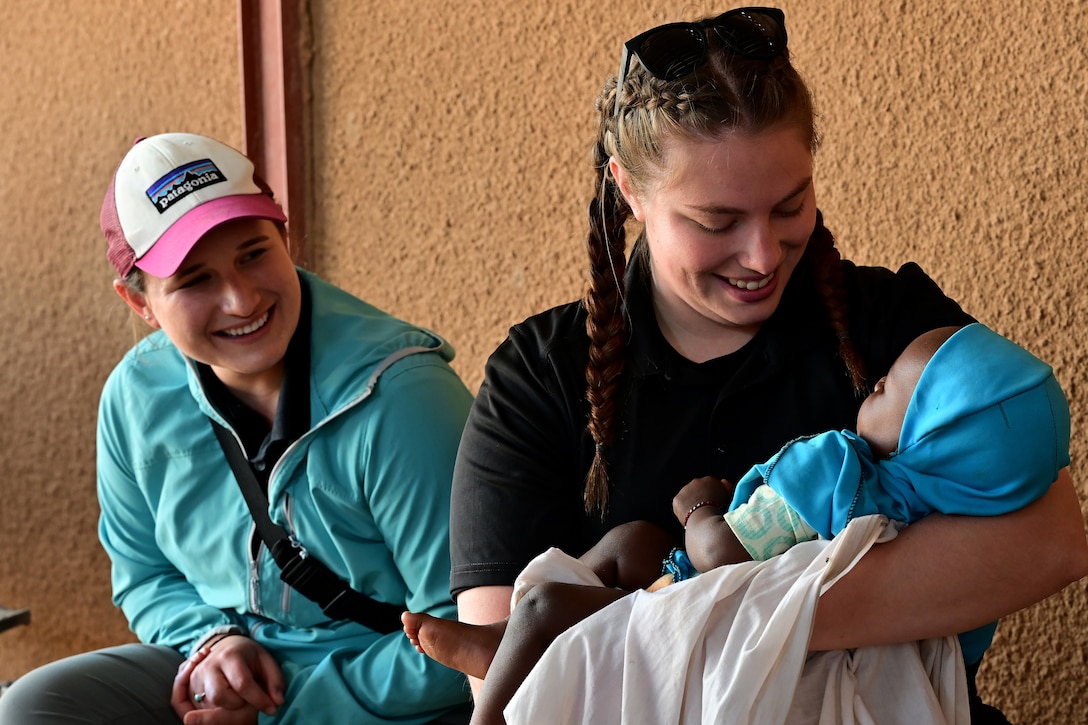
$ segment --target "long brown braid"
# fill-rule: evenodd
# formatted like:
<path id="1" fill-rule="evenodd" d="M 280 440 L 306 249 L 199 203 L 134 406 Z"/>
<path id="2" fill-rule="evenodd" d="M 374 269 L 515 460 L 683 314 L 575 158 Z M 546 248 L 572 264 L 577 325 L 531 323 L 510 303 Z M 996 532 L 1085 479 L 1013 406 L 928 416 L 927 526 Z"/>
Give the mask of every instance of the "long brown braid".
<path id="1" fill-rule="evenodd" d="M 865 364 L 850 338 L 848 326 L 849 320 L 848 309 L 842 271 L 841 257 L 832 234 L 823 224 L 822 213 L 818 213 L 816 224 L 805 251 L 805 255 L 811 264 L 816 288 L 824 303 L 831 324 L 839 340 L 839 355 L 846 367 L 856 394 L 861 398 L 868 393 Z"/>
<path id="2" fill-rule="evenodd" d="M 619 399 L 619 380 L 625 364 L 626 336 L 624 289 L 626 235 L 624 225 L 631 212 L 608 171 L 609 154 L 604 139 L 607 129 L 603 128 L 594 149 L 594 162 L 598 175 L 598 191 L 589 208 L 589 231 L 586 246 L 590 266 L 588 286 L 582 301 L 587 312 L 586 329 L 590 344 L 586 372 L 589 409 L 587 428 L 595 444 L 595 454 L 585 483 L 584 502 L 587 513 L 597 510 L 603 515 L 606 510 L 609 490 L 606 451 L 617 437 Z"/>
<path id="3" fill-rule="evenodd" d="M 587 430 L 595 445 L 594 457 L 585 481 L 584 501 L 587 514 L 597 509 L 604 518 L 609 498 L 608 453 L 620 436 L 621 378 L 626 361 L 627 331 L 624 278 L 627 265 L 625 223 L 632 213 L 609 170 L 610 158 L 623 168 L 635 193 L 642 193 L 666 173 L 663 144 L 671 138 L 716 139 L 737 131 L 751 132 L 788 124 L 806 132 L 813 153 L 818 146 L 814 109 L 807 86 L 789 61 L 788 50 L 770 61 L 743 58 L 723 50 L 711 36 L 706 63 L 694 73 L 674 81 L 663 81 L 647 74 L 635 56 L 632 60 L 623 88 L 617 90 L 614 76 L 606 82 L 596 102 L 599 127 L 592 158 L 597 175 L 597 192 L 589 210 L 589 229 L 586 246 L 589 262 L 589 278 L 583 304 L 587 312 L 586 329 L 590 344 L 586 370 L 588 414 Z M 832 235 L 819 219 L 806 252 L 815 273 L 816 283 L 840 342 L 840 352 L 856 390 L 864 389 L 864 369 L 848 334 L 846 299 L 842 281 L 841 260 Z M 648 253 L 644 238 L 635 243 L 632 262 Z M 614 115 L 617 92 L 621 94 L 620 112 Z"/>

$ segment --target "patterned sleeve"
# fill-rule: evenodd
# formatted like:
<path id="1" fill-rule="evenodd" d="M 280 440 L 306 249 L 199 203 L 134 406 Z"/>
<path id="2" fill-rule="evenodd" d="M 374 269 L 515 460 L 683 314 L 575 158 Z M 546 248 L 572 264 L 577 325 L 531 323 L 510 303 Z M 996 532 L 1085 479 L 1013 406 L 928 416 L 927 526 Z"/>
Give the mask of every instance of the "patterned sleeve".
<path id="1" fill-rule="evenodd" d="M 818 538 L 817 532 L 806 524 L 781 496 L 768 486 L 764 485 L 757 488 L 748 501 L 725 514 L 725 520 L 740 542 L 756 561 L 766 560 L 783 553 L 797 543 Z"/>

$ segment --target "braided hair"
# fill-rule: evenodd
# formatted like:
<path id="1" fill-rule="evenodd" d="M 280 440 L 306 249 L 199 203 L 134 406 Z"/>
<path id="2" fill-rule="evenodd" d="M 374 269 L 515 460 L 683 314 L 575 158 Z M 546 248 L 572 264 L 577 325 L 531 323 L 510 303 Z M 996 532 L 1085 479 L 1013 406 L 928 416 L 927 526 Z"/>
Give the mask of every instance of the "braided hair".
<path id="1" fill-rule="evenodd" d="M 730 53 L 710 34 L 707 63 L 689 75 L 670 82 L 652 77 L 633 56 L 623 88 L 616 88 L 617 78 L 609 78 L 595 102 L 600 124 L 592 152 L 597 191 L 589 207 L 589 229 L 586 246 L 589 263 L 589 278 L 583 298 L 589 347 L 586 375 L 587 429 L 596 449 L 586 478 L 583 498 L 587 514 L 596 510 L 604 518 L 609 497 L 608 454 L 620 436 L 621 381 L 625 366 L 629 330 L 625 303 L 626 241 L 625 224 L 633 214 L 608 166 L 611 158 L 623 168 L 634 190 L 643 191 L 664 172 L 663 144 L 669 139 L 711 140 L 736 131 L 755 131 L 788 124 L 808 132 L 809 146 L 814 153 L 819 144 L 812 98 L 803 80 L 791 64 L 787 50 L 769 60 L 749 59 Z M 839 354 L 859 396 L 865 393 L 864 366 L 848 335 L 848 312 L 842 278 L 841 259 L 832 235 L 818 218 L 804 255 L 813 269 L 817 287 L 839 341 Z M 631 263 L 648 270 L 649 249 L 643 232 L 632 247 Z M 619 113 L 614 113 L 619 93 Z"/>

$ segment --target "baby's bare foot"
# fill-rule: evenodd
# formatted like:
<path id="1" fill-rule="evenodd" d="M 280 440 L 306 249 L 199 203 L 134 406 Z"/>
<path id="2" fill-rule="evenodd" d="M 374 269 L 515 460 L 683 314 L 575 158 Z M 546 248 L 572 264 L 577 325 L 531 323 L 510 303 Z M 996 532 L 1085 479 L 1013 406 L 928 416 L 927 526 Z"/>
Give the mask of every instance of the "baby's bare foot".
<path id="1" fill-rule="evenodd" d="M 430 617 L 428 615 L 404 611 L 401 616 L 402 625 L 406 636 L 417 650 L 420 654 L 426 654 L 419 641 L 419 633 L 424 617 Z"/>
<path id="2" fill-rule="evenodd" d="M 435 617 L 422 613 L 404 612 L 401 617 L 405 634 L 418 651 L 446 666 L 482 680 L 486 674 L 506 627 L 506 622 L 502 621 L 487 625 L 473 625 Z"/>

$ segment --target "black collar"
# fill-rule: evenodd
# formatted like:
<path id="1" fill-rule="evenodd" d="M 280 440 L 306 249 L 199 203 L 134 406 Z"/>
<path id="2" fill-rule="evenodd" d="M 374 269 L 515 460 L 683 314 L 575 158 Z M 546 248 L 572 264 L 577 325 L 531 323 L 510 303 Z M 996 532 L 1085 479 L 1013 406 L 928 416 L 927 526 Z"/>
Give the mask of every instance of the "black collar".
<path id="1" fill-rule="evenodd" d="M 666 339 L 658 324 L 653 305 L 651 286 L 648 276 L 637 269 L 629 269 L 625 276 L 626 288 L 626 306 L 629 316 L 629 348 L 633 375 L 637 377 L 664 375 L 666 379 L 701 384 L 712 381 L 720 381 L 723 376 L 730 377 L 749 355 L 752 345 L 748 345 L 734 353 L 701 363 L 692 362 L 678 353 Z"/>
<path id="2" fill-rule="evenodd" d="M 208 365 L 198 362 L 196 366 L 203 387 L 210 402 L 238 434 L 242 441 L 248 459 L 258 471 L 269 471 L 288 446 L 303 435 L 310 428 L 310 358 L 312 323 L 312 308 L 309 289 L 304 279 L 300 276 L 301 298 L 299 321 L 285 354 L 284 371 L 276 413 L 271 427 L 261 415 L 238 399 L 218 378 Z"/>
<path id="3" fill-rule="evenodd" d="M 793 272 L 778 307 L 749 343 L 735 353 L 700 364 L 693 363 L 680 356 L 665 338 L 659 327 L 654 310 L 649 275 L 638 268 L 637 262 L 629 265 L 625 278 L 625 304 L 629 316 L 628 339 L 632 376 L 639 377 L 662 375 L 670 379 L 684 379 L 696 382 L 708 375 L 716 379 L 739 372 L 739 384 L 762 379 L 786 360 L 817 343 L 827 328 L 827 315 L 824 305 L 816 293 L 811 266 L 804 256 Z"/>

